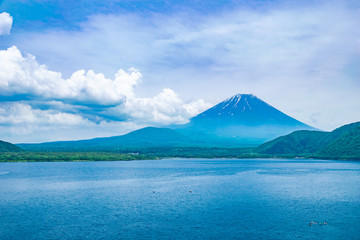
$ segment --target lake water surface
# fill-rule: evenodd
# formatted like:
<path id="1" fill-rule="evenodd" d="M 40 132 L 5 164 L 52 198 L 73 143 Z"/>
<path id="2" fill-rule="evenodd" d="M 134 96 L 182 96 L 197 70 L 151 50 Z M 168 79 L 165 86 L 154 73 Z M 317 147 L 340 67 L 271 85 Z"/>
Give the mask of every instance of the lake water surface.
<path id="1" fill-rule="evenodd" d="M 173 159 L 123 162 L 64 162 L 42 163 L 0 163 L 0 239 L 176 239 L 360 239 L 360 162 L 352 162 L 313 160 L 227 160 Z M 329 223 L 326 225 L 314 224 L 309 227 L 309 221 Z"/>

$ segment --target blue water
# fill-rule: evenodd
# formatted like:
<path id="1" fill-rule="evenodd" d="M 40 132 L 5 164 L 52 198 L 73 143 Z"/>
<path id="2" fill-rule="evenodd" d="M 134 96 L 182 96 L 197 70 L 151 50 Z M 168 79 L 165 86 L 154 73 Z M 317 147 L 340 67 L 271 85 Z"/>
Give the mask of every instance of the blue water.
<path id="1" fill-rule="evenodd" d="M 0 239 L 186 239 L 360 239 L 360 162 L 325 161 L 319 160 L 206 160 L 178 159 L 176 160 L 162 160 L 119 162 L 66 162 L 44 163 L 0 163 Z M 308 225 L 310 221 L 327 222 L 327 225 Z"/>

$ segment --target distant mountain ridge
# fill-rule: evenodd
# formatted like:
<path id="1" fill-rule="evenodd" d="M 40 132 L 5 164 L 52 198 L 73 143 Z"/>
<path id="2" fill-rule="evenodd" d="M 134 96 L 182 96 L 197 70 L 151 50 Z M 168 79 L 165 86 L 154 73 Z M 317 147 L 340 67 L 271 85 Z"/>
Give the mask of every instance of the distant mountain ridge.
<path id="1" fill-rule="evenodd" d="M 315 129 L 283 113 L 251 94 L 238 94 L 191 118 L 188 124 L 173 126 L 166 128 L 161 128 L 149 127 L 137 130 L 124 135 L 104 138 L 98 138 L 87 140 L 73 141 L 53 142 L 38 144 L 16 144 L 25 150 L 38 151 L 110 151 L 155 147 L 165 147 L 169 146 L 176 147 L 235 147 L 256 146 L 266 141 L 299 129 Z"/>
<path id="2" fill-rule="evenodd" d="M 187 137 L 172 129 L 164 128 L 146 127 L 123 135 L 111 137 L 97 138 L 87 140 L 69 141 L 48 142 L 36 144 L 16 144 L 24 150 L 39 151 L 105 151 L 118 150 L 122 148 L 136 148 L 140 146 L 143 147 L 151 147 L 155 146 L 159 147 L 176 146 L 186 141 Z"/>

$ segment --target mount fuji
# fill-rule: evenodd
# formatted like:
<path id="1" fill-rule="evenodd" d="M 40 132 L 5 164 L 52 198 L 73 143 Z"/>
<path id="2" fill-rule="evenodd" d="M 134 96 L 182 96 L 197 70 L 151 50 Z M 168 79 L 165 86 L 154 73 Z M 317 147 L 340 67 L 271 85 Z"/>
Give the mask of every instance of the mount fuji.
<path id="1" fill-rule="evenodd" d="M 316 129 L 299 121 L 283 113 L 255 96 L 251 94 L 238 94 L 229 98 L 209 109 L 190 119 L 190 123 L 175 127 L 178 131 L 184 134 L 199 138 L 213 138 L 215 137 L 224 139 L 241 141 L 245 143 L 251 143 L 256 144 L 261 143 L 279 136 L 287 134 L 297 130 L 314 130 Z"/>

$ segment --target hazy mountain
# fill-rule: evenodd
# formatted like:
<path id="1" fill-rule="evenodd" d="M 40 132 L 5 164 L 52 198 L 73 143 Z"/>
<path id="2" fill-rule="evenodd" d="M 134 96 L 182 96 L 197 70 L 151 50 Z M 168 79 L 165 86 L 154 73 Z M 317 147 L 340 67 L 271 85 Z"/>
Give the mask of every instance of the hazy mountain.
<path id="1" fill-rule="evenodd" d="M 2 141 L 0 139 L 0 152 L 19 152 L 24 151 L 15 145 L 8 142 Z"/>
<path id="2" fill-rule="evenodd" d="M 308 130 L 315 129 L 285 114 L 253 95 L 249 94 L 237 94 L 192 118 L 188 124 L 174 127 L 185 134 L 200 137 L 218 137 L 236 140 L 251 143 L 261 143 L 274 138 L 301 129 Z"/>
<path id="3" fill-rule="evenodd" d="M 347 158 L 360 159 L 360 122 L 353 123 L 343 126 L 331 132 L 309 131 L 297 131 L 285 136 L 280 137 L 259 146 L 257 149 L 258 153 L 285 155 L 291 155 L 296 154 L 300 156 L 310 156 L 321 158 Z"/>
<path id="4" fill-rule="evenodd" d="M 164 147 L 182 145 L 186 142 L 187 138 L 182 134 L 172 129 L 164 128 L 147 127 L 129 133 L 124 135 L 111 137 L 88 139 L 90 140 L 70 141 L 64 141 L 35 144 L 16 144 L 25 150 L 38 151 L 112 151 L 117 149 L 130 148 L 135 148 L 159 146 Z"/>

